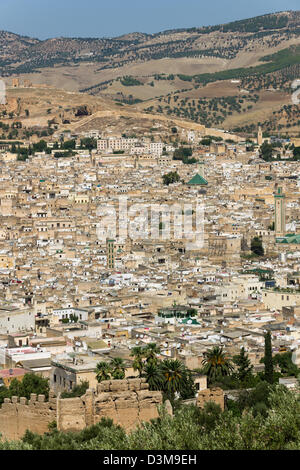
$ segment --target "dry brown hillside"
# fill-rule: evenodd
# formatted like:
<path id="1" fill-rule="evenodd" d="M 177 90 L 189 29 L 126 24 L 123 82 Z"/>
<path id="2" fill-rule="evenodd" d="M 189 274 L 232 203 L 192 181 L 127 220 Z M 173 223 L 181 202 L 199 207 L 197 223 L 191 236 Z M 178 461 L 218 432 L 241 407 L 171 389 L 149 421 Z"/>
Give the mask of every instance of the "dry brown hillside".
<path id="1" fill-rule="evenodd" d="M 81 92 L 131 107 L 133 111 L 161 115 L 173 120 L 182 119 L 210 127 L 217 127 L 251 134 L 259 121 L 267 132 L 281 131 L 295 134 L 299 133 L 298 113 L 296 108 L 291 107 L 291 85 L 294 79 L 300 77 L 300 11 L 287 11 L 214 26 L 165 31 L 157 34 L 132 33 L 115 38 L 55 38 L 42 41 L 5 32 L 0 32 L 0 71 L 10 85 L 13 77 L 29 80 L 36 85 L 44 84 L 71 92 Z"/>

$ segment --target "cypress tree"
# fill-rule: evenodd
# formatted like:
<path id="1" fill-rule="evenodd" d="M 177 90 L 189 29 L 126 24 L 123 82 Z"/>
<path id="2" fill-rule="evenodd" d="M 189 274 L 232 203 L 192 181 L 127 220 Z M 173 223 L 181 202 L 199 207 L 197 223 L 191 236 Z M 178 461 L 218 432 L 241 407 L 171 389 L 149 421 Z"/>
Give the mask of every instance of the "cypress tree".
<path id="1" fill-rule="evenodd" d="M 265 355 L 264 359 L 265 367 L 265 379 L 268 383 L 273 384 L 274 376 L 274 371 L 272 353 L 272 343 L 271 334 L 269 330 L 265 335 Z"/>
<path id="2" fill-rule="evenodd" d="M 252 375 L 253 367 L 250 360 L 248 355 L 243 347 L 241 350 L 239 355 L 233 357 L 233 361 L 238 367 L 237 375 L 238 375 L 239 380 L 243 382 L 244 381 Z"/>

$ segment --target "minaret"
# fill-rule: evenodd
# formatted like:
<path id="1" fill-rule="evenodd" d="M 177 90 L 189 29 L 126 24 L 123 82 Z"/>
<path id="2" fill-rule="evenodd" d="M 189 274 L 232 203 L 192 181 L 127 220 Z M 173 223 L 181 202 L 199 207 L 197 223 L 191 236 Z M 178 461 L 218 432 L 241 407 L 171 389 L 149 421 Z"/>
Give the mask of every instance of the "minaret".
<path id="1" fill-rule="evenodd" d="M 107 263 L 107 268 L 110 269 L 114 269 L 115 267 L 115 240 L 113 239 L 107 239 L 106 244 Z"/>
<path id="2" fill-rule="evenodd" d="M 205 179 L 205 165 L 204 161 L 201 160 L 199 163 L 199 175 L 203 178 Z"/>
<path id="3" fill-rule="evenodd" d="M 275 195 L 275 235 L 281 237 L 279 236 L 284 236 L 286 231 L 286 203 L 285 194 L 283 194 L 282 189 L 281 187 L 278 187 L 278 191 Z"/>
<path id="4" fill-rule="evenodd" d="M 263 135 L 261 126 L 260 125 L 258 129 L 257 139 L 257 143 L 260 147 L 263 143 Z"/>

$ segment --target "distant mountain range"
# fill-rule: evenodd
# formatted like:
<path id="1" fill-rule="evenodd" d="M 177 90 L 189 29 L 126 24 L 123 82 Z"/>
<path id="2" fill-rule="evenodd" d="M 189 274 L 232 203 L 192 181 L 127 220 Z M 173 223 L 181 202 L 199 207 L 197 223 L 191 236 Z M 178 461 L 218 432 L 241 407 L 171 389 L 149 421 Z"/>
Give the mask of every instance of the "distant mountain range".
<path id="1" fill-rule="evenodd" d="M 13 74 L 31 73 L 43 68 L 57 66 L 76 65 L 82 63 L 95 63 L 100 70 L 120 67 L 134 63 L 144 63 L 148 61 L 166 58 L 205 57 L 215 57 L 228 60 L 234 59 L 242 52 L 252 52 L 263 39 L 271 48 L 293 38 L 299 38 L 300 32 L 300 11 L 289 11 L 266 15 L 221 25 L 186 29 L 176 29 L 154 34 L 133 33 L 114 38 L 57 38 L 45 40 L 40 40 L 2 31 L 0 33 L 0 72 L 2 76 L 9 76 Z"/>
<path id="2" fill-rule="evenodd" d="M 171 119 L 183 119 L 210 127 L 217 127 L 250 135 L 256 132 L 258 122 L 262 125 L 264 132 L 272 133 L 277 132 L 300 136 L 300 115 L 299 106 L 293 106 L 291 98 L 293 81 L 300 78 L 300 11 L 286 11 L 214 26 L 170 30 L 155 34 L 133 33 L 113 38 L 58 38 L 42 40 L 22 36 L 4 31 L 0 32 L 0 74 L 11 85 L 11 77 L 25 78 L 37 85 L 47 85 L 68 91 L 86 93 L 103 98 L 119 106 L 130 105 L 138 112 L 165 116 Z M 18 88 L 17 97 L 22 99 L 22 90 Z"/>

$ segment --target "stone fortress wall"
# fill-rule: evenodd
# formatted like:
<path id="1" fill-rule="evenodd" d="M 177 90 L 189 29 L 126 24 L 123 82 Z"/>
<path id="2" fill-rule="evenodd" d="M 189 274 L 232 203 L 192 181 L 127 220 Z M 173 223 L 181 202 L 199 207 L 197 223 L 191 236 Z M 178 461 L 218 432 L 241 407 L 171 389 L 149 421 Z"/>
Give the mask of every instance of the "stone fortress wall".
<path id="1" fill-rule="evenodd" d="M 14 397 L 10 399 L 6 398 L 0 410 L 0 431 L 2 439 L 15 440 L 22 438 L 27 429 L 38 434 L 43 434 L 49 431 L 49 424 L 55 422 L 59 431 L 79 431 L 87 427 L 98 423 L 103 418 L 109 418 L 128 431 L 133 429 L 144 421 L 149 421 L 158 417 L 158 406 L 162 404 L 162 393 L 157 391 L 149 391 L 149 386 L 144 379 L 127 379 L 123 380 L 104 381 L 97 385 L 97 390 L 90 389 L 81 397 L 65 399 L 56 398 L 51 391 L 47 403 L 44 395 L 31 394 L 31 399 Z M 197 406 L 203 408 L 206 402 L 213 401 L 221 406 L 224 411 L 224 392 L 220 389 L 207 389 L 198 393 Z M 172 415 L 172 410 L 167 411 Z"/>
<path id="2" fill-rule="evenodd" d="M 50 396 L 48 402 L 45 401 L 45 396 L 41 395 L 31 394 L 30 401 L 25 398 L 12 397 L 12 399 L 5 398 L 0 411 L 0 432 L 3 439 L 16 440 L 24 436 L 27 429 L 37 433 L 42 434 L 48 431 L 48 426 L 51 422 L 56 421 L 57 398 Z"/>
<path id="3" fill-rule="evenodd" d="M 0 410 L 0 431 L 2 438 L 11 440 L 22 438 L 27 429 L 40 434 L 48 432 L 50 423 L 56 422 L 59 431 L 78 431 L 97 423 L 103 418 L 111 418 L 114 422 L 129 430 L 141 423 L 158 417 L 158 405 L 162 404 L 162 392 L 149 392 L 149 386 L 144 379 L 129 379 L 123 380 L 105 381 L 98 385 L 97 390 L 89 389 L 83 397 L 66 399 L 56 398 L 50 392 L 49 401 L 45 402 L 45 396 L 32 394 L 30 399 L 14 397 L 5 400 Z"/>

